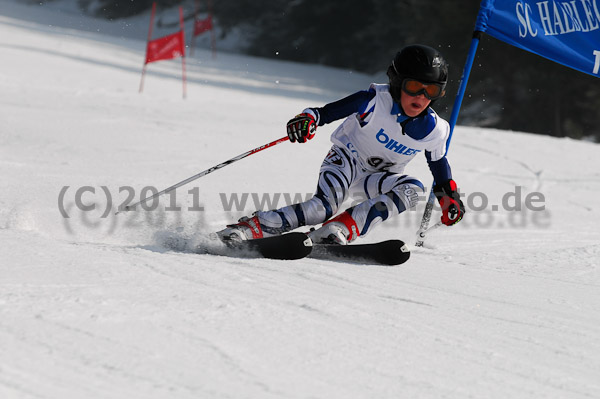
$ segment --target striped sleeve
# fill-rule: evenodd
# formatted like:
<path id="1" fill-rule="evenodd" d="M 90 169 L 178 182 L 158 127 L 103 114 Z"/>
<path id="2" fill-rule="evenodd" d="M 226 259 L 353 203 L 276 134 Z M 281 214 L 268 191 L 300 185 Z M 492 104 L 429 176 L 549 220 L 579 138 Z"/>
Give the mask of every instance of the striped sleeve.
<path id="1" fill-rule="evenodd" d="M 351 95 L 321 107 L 315 108 L 310 108 L 304 111 L 313 113 L 316 117 L 318 127 L 337 120 L 345 118 L 357 112 L 361 117 L 372 111 L 374 106 L 375 90 L 371 88 L 372 89 L 357 92 Z"/>

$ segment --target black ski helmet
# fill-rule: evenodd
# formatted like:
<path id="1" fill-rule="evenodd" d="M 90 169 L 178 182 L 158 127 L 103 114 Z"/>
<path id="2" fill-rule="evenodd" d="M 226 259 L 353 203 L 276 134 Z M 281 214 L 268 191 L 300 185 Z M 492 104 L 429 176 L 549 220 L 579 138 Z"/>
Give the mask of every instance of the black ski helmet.
<path id="1" fill-rule="evenodd" d="M 390 66 L 388 67 L 387 74 L 389 78 L 390 92 L 395 101 L 399 103 L 403 79 L 410 78 L 426 83 L 434 83 L 442 85 L 442 90 L 445 90 L 448 77 L 448 64 L 440 53 L 435 49 L 424 45 L 416 44 L 407 46 L 402 49 L 396 55 Z"/>

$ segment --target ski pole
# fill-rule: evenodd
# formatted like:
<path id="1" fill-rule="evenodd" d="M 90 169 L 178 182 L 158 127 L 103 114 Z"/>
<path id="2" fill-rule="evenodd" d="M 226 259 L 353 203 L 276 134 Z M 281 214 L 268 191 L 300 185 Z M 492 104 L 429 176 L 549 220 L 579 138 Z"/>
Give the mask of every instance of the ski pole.
<path id="1" fill-rule="evenodd" d="M 424 228 L 423 226 L 418 230 L 417 235 L 417 241 L 415 245 L 417 247 L 422 247 L 426 236 L 428 233 L 438 228 L 444 224 L 440 221 L 438 221 L 438 222 L 428 228 Z"/>
<path id="2" fill-rule="evenodd" d="M 432 188 L 424 211 L 419 230 L 417 232 L 417 239 L 415 245 L 417 247 L 422 247 L 427 233 L 431 229 L 439 227 L 440 222 L 434 225 L 429 228 L 427 228 L 431 219 L 434 203 L 436 198 L 434 192 Z"/>
<path id="3" fill-rule="evenodd" d="M 133 204 L 125 206 L 122 210 L 128 211 L 138 205 L 146 202 L 152 199 L 176 189 L 195 180 L 233 163 L 271 147 L 286 141 L 290 139 L 286 136 L 246 152 L 219 164 L 201 172 L 182 181 L 163 190 L 141 200 Z M 120 213 L 122 211 L 118 210 L 115 215 Z"/>

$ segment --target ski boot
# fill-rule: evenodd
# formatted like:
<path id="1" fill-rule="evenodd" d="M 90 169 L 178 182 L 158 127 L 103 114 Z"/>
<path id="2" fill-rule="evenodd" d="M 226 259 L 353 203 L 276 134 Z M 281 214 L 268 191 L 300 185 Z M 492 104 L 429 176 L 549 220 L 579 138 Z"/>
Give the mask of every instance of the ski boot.
<path id="1" fill-rule="evenodd" d="M 315 244 L 323 244 L 346 245 L 354 240 L 359 235 L 356 223 L 352 217 L 348 212 L 343 212 L 343 213 L 332 219 L 326 222 L 318 229 L 309 231 L 308 235 Z"/>
<path id="2" fill-rule="evenodd" d="M 234 245 L 243 241 L 261 238 L 263 238 L 263 232 L 257 215 L 250 217 L 243 217 L 239 219 L 237 224 L 233 224 L 229 225 L 224 229 L 216 233 L 220 240 L 229 245 Z"/>

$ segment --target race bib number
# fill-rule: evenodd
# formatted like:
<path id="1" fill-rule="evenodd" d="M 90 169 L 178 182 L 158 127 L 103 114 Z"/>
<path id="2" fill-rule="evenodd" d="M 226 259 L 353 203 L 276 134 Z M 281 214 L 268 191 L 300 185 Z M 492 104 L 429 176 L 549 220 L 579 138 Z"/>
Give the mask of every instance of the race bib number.
<path id="1" fill-rule="evenodd" d="M 369 157 L 367 161 L 368 164 L 375 169 L 380 170 L 386 170 L 395 165 L 395 163 L 391 162 L 386 162 L 383 158 L 377 157 Z"/>

